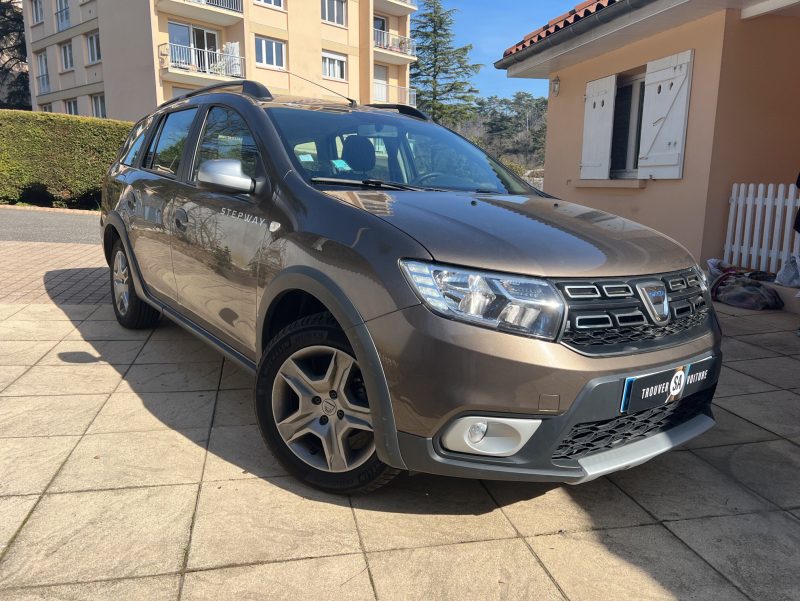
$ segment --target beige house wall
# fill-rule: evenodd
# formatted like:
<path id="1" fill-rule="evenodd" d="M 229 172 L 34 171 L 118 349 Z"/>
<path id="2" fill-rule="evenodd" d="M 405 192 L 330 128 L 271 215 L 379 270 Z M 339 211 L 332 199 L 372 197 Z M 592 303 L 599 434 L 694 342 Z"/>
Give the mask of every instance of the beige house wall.
<path id="1" fill-rule="evenodd" d="M 698 260 L 702 253 L 705 208 L 709 190 L 709 173 L 715 133 L 715 119 L 725 32 L 728 21 L 724 10 L 706 17 L 630 44 L 623 48 L 551 74 L 560 78 L 560 94 L 549 99 L 545 168 L 545 190 L 555 196 L 620 215 L 650 226 L 663 232 L 682 243 Z M 581 182 L 580 174 L 585 88 L 589 81 L 643 67 L 648 62 L 689 49 L 695 49 L 683 178 L 679 180 L 646 181 L 643 188 L 613 187 L 608 186 L 629 186 L 637 181 L 613 180 L 597 183 Z"/>
<path id="2" fill-rule="evenodd" d="M 334 99 L 340 94 L 364 103 L 373 101 L 373 69 L 376 59 L 373 47 L 373 0 L 348 0 L 346 27 L 322 21 L 319 0 L 284 0 L 284 8 L 277 9 L 251 0 L 243 0 L 243 13 L 238 18 L 227 12 L 228 25 L 215 23 L 221 9 L 200 6 L 186 0 L 184 5 L 160 0 L 69 0 L 71 28 L 56 33 L 55 0 L 44 0 L 44 23 L 32 25 L 30 1 L 23 2 L 31 68 L 31 93 L 34 111 L 49 104 L 54 112 L 65 112 L 64 101 L 77 97 L 80 115 L 92 115 L 90 94 L 105 94 L 107 117 L 134 120 L 151 111 L 157 105 L 175 95 L 175 88 L 190 89 L 231 79 L 212 74 L 193 73 L 164 66 L 158 45 L 169 42 L 168 23 L 172 21 L 205 27 L 217 31 L 220 48 L 227 42 L 238 42 L 246 77 L 262 82 L 275 94 Z M 256 65 L 256 35 L 285 41 L 287 52 L 285 70 Z M 322 77 L 322 54 L 325 50 L 347 56 L 347 82 Z M 51 93 L 37 94 L 37 52 L 47 52 Z M 410 58 L 400 64 L 387 64 L 389 86 L 408 87 Z M 87 66 L 86 33 L 100 31 L 102 62 Z M 75 69 L 60 74 L 59 43 L 72 39 Z M 377 12 L 387 18 L 389 32 L 409 36 L 411 15 L 396 16 Z M 288 71 L 330 88 L 331 92 L 291 75 Z M 389 101 L 399 102 L 398 93 L 393 87 L 389 93 Z M 193 17 L 173 14 L 175 5 L 181 12 L 192 11 Z"/>
<path id="3" fill-rule="evenodd" d="M 708 194 L 705 233 L 701 253 L 703 257 L 719 256 L 724 244 L 728 212 L 728 201 L 733 183 L 794 183 L 800 170 L 800 17 L 777 15 L 741 20 L 738 11 L 728 11 L 725 23 L 725 36 Z"/>

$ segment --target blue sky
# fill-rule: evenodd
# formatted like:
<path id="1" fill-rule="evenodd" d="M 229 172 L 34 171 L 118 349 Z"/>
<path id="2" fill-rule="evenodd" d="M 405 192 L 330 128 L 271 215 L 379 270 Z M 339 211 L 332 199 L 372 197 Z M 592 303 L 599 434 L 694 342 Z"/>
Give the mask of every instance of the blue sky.
<path id="1" fill-rule="evenodd" d="M 547 80 L 512 79 L 506 78 L 506 72 L 495 69 L 493 63 L 501 57 L 503 50 L 521 39 L 527 34 L 574 7 L 581 0 L 443 0 L 446 8 L 457 8 L 455 29 L 457 45 L 473 44 L 471 56 L 472 62 L 483 64 L 483 68 L 473 81 L 482 96 L 510 96 L 519 91 L 527 91 L 539 96 L 547 95 Z"/>

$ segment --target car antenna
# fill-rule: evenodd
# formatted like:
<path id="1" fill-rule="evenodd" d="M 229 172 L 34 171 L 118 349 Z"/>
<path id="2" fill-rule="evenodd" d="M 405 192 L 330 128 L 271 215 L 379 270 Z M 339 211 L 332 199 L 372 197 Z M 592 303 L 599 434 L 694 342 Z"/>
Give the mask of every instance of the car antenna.
<path id="1" fill-rule="evenodd" d="M 347 100 L 351 108 L 357 108 L 358 104 L 355 100 L 347 96 L 329 88 L 317 82 L 299 75 L 286 71 L 290 76 L 293 76 L 312 84 L 317 86 L 327 91 L 343 98 Z"/>

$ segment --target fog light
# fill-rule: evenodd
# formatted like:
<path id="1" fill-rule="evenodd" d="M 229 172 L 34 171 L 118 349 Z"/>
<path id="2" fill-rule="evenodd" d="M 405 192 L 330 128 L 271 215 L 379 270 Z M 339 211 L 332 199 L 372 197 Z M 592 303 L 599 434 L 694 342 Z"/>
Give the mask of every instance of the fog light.
<path id="1" fill-rule="evenodd" d="M 480 442 L 485 436 L 489 425 L 485 422 L 476 422 L 469 427 L 467 436 L 470 443 L 476 444 Z"/>

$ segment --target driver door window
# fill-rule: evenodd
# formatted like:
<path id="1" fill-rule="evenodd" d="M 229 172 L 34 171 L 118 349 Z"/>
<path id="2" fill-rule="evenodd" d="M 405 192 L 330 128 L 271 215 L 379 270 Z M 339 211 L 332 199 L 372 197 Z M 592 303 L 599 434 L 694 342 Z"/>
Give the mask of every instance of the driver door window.
<path id="1" fill-rule="evenodd" d="M 243 172 L 251 178 L 256 178 L 263 174 L 259 153 L 254 139 L 250 130 L 241 116 L 231 109 L 223 107 L 212 107 L 208 114 L 202 135 L 198 146 L 197 155 L 194 165 L 192 180 L 195 180 L 200 166 L 204 161 L 222 159 L 233 159 L 241 162 Z"/>

